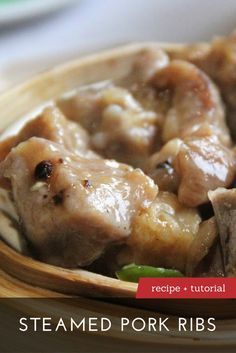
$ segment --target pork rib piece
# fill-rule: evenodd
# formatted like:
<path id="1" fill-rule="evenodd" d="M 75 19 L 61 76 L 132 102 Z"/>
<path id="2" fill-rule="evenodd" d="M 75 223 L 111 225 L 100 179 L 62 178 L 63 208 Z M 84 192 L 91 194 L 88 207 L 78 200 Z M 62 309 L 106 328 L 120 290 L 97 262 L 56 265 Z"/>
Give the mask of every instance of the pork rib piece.
<path id="1" fill-rule="evenodd" d="M 90 264 L 111 244 L 124 242 L 130 234 L 131 225 L 133 218 L 153 201 L 157 193 L 157 188 L 151 179 L 144 175 L 142 171 L 113 161 L 98 159 L 88 159 L 77 156 L 58 144 L 39 138 L 32 138 L 20 144 L 12 150 L 0 167 L 1 177 L 10 179 L 14 201 L 16 205 L 25 235 L 32 245 L 40 259 L 45 262 L 71 268 Z"/>
<path id="2" fill-rule="evenodd" d="M 91 134 L 91 142 L 93 149 L 107 158 L 112 158 L 125 163 L 131 164 L 136 167 L 140 167 L 145 159 L 159 146 L 160 140 L 158 136 L 160 123 L 158 115 L 153 111 L 144 109 L 128 90 L 117 86 L 110 86 L 99 91 L 89 90 L 80 92 L 74 97 L 68 100 L 62 100 L 58 102 L 60 108 L 68 118 L 77 122 Z"/>
<path id="3" fill-rule="evenodd" d="M 222 145 L 213 137 L 203 138 L 191 137 L 183 140 L 174 139 L 165 144 L 162 149 L 151 156 L 147 161 L 145 168 L 146 174 L 152 177 L 161 190 L 177 192 L 179 200 L 182 204 L 191 207 L 196 207 L 209 201 L 207 194 L 209 190 L 214 190 L 219 187 L 230 187 L 234 181 L 235 173 L 235 159 L 234 152 L 230 149 Z"/>
<path id="4" fill-rule="evenodd" d="M 90 150 L 89 141 L 89 135 L 80 125 L 66 119 L 63 113 L 55 106 L 51 106 L 44 109 L 42 113 L 36 118 L 26 124 L 18 134 L 0 142 L 0 161 L 4 160 L 7 155 L 13 147 L 17 146 L 21 142 L 25 141 L 32 137 L 39 137 L 44 138 L 62 145 L 67 149 L 81 156 L 89 157 L 94 157 L 97 155 Z"/>
<path id="5" fill-rule="evenodd" d="M 209 191 L 209 198 L 211 201 L 214 209 L 215 215 L 220 237 L 221 245 L 223 256 L 223 260 L 225 268 L 226 275 L 235 277 L 236 273 L 236 189 L 232 189 L 228 190 L 223 188 L 219 188 L 214 191 Z"/>

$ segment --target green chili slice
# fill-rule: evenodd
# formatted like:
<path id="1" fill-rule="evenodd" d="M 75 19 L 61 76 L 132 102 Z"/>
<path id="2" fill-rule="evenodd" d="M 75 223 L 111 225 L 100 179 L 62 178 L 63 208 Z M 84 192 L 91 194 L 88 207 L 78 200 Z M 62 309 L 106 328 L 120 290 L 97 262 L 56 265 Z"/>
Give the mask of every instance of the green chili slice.
<path id="1" fill-rule="evenodd" d="M 130 264 L 125 266 L 120 270 L 116 272 L 116 275 L 118 279 L 125 281 L 133 282 L 137 283 L 138 282 L 140 278 L 145 277 L 157 278 L 168 277 L 183 277 L 183 275 L 180 271 L 173 269 L 168 269 L 149 266 L 132 264 Z"/>

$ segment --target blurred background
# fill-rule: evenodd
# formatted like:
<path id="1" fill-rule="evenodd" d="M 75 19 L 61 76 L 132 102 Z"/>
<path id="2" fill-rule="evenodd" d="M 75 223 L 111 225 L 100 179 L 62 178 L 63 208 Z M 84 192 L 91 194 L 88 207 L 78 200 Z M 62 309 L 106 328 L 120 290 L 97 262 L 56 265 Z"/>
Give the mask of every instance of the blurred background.
<path id="1" fill-rule="evenodd" d="M 10 86 L 38 72 L 42 71 L 67 60 L 72 59 L 87 53 L 131 42 L 150 41 L 186 42 L 210 40 L 213 36 L 230 33 L 236 26 L 236 0 L 230 0 L 99 0 L 0 0 L 0 91 L 4 91 Z"/>

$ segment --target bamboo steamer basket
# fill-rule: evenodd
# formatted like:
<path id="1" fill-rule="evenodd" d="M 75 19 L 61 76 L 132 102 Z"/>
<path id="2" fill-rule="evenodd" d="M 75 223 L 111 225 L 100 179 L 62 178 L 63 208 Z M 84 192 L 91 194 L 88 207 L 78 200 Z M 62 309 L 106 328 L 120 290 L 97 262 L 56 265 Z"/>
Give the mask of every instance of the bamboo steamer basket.
<path id="1" fill-rule="evenodd" d="M 102 313 L 106 310 L 110 310 L 110 314 L 116 318 L 127 312 L 135 316 L 146 315 L 152 316 L 146 309 L 169 314 L 174 322 L 174 315 L 188 316 L 218 317 L 217 334 L 198 333 L 197 339 L 194 332 L 190 333 L 183 338 L 177 331 L 172 338 L 165 334 L 149 338 L 151 343 L 159 343 L 166 347 L 172 346 L 172 344 L 194 348 L 195 346 L 208 347 L 208 352 L 212 348 L 215 352 L 225 345 L 230 349 L 235 349 L 236 345 L 236 300 L 158 300 L 154 301 L 146 300 L 133 301 L 137 288 L 136 284 L 121 281 L 83 270 L 69 270 L 39 262 L 29 257 L 24 256 L 11 248 L 4 241 L 0 240 L 0 297 L 49 297 L 82 296 L 98 298 L 106 298 L 106 303 L 92 299 L 86 299 L 90 304 L 91 310 Z M 76 89 L 80 86 L 107 80 L 119 80 L 129 74 L 135 60 L 144 50 L 152 48 L 162 48 L 171 54 L 182 50 L 185 45 L 150 43 L 142 43 L 121 47 L 75 60 L 57 67 L 22 84 L 1 95 L 0 100 L 0 131 L 4 133 L 13 124 L 17 124 L 24 116 L 34 115 L 36 111 L 46 103 Z M 130 298 L 130 303 L 126 300 L 126 306 L 116 305 L 122 302 L 121 297 Z M 134 341 L 138 338 L 130 332 L 128 337 Z M 118 330 L 114 329 L 111 334 L 118 335 Z M 82 309 L 85 301 L 80 301 Z"/>

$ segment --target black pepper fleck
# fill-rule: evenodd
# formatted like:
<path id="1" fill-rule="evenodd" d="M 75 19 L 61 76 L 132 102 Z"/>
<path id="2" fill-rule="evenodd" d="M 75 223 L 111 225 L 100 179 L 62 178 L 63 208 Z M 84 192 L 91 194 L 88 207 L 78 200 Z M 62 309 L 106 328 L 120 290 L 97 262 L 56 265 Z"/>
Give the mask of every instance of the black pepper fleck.
<path id="1" fill-rule="evenodd" d="M 57 194 L 52 197 L 54 198 L 52 198 L 55 205 L 59 205 L 63 203 L 64 199 L 64 192 L 62 189 L 61 191 L 57 193 Z"/>
<path id="2" fill-rule="evenodd" d="M 50 178 L 53 172 L 53 165 L 51 161 L 47 160 L 43 160 L 36 166 L 34 175 L 36 180 L 46 180 Z"/>
<path id="3" fill-rule="evenodd" d="M 169 169 L 171 166 L 169 162 L 167 161 L 162 163 L 161 163 L 156 166 L 157 169 Z"/>
<path id="4" fill-rule="evenodd" d="M 59 163 L 63 164 L 63 159 L 61 158 L 59 158 L 58 162 L 59 160 Z"/>
<path id="5" fill-rule="evenodd" d="M 83 186 L 86 188 L 91 188 L 92 187 L 92 183 L 89 179 L 85 179 L 84 181 L 83 179 Z"/>

